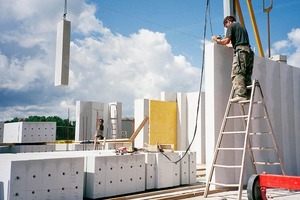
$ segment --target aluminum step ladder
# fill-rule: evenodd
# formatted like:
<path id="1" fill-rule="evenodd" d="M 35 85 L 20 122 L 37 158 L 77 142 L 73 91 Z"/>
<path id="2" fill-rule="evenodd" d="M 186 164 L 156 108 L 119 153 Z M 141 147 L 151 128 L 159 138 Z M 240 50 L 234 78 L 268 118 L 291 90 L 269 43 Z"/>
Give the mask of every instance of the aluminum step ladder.
<path id="1" fill-rule="evenodd" d="M 246 152 L 248 151 L 252 168 L 254 174 L 257 174 L 257 168 L 263 168 L 264 172 L 269 166 L 278 166 L 282 174 L 285 175 L 282 160 L 275 139 L 273 129 L 270 122 L 261 87 L 258 80 L 253 80 L 251 85 L 247 87 L 247 92 L 251 93 L 249 100 L 241 101 L 234 103 L 230 101 L 234 96 L 234 89 L 232 88 L 227 106 L 216 145 L 209 175 L 207 178 L 204 197 L 207 197 L 211 185 L 214 185 L 219 188 L 238 188 L 238 195 L 237 199 L 240 200 L 242 195 L 243 185 L 243 178 L 245 170 L 246 158 Z M 239 173 L 236 171 L 240 169 L 239 180 L 238 184 L 212 182 L 212 178 L 217 168 L 225 171 L 226 175 L 231 177 Z M 236 145 L 231 144 L 233 147 L 228 146 L 228 137 L 234 138 L 234 144 Z M 227 159 L 227 155 L 232 155 L 234 156 Z M 261 141 L 268 144 L 262 145 Z M 241 113 L 237 115 L 238 111 L 239 109 Z M 275 161 L 270 161 L 270 157 Z M 236 164 L 239 159 L 240 163 Z M 266 129 L 264 130 L 256 130 L 258 129 Z M 221 153 L 223 157 L 219 155 Z"/>

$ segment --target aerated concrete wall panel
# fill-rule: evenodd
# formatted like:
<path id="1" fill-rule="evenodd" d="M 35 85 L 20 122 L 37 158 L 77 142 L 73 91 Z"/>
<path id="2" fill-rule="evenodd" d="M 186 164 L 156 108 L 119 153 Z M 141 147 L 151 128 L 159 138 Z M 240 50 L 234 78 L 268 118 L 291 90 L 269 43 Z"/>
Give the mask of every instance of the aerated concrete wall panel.
<path id="1" fill-rule="evenodd" d="M 136 99 L 134 102 L 134 108 L 135 106 L 134 113 L 135 123 L 134 125 L 135 129 L 133 130 L 137 130 L 137 129 L 140 125 L 146 116 L 150 117 L 149 116 L 149 100 L 147 99 Z M 138 148 L 143 148 L 149 144 L 149 120 L 147 120 L 147 121 L 142 129 L 141 129 L 134 142 L 134 146 Z"/>
<path id="2" fill-rule="evenodd" d="M 296 103 L 300 101 L 300 91 L 298 86 L 300 86 L 300 68 L 294 67 L 293 70 L 293 78 L 294 102 L 294 115 L 295 133 L 295 148 L 296 146 L 295 153 L 296 157 L 295 160 L 296 164 L 296 168 L 293 169 L 295 170 L 293 173 L 297 174 L 299 177 L 300 173 L 300 157 L 298 156 L 297 156 L 300 151 L 300 145 L 297 144 L 300 144 L 300 125 L 299 121 L 300 117 L 300 104 L 298 103 Z"/>
<path id="3" fill-rule="evenodd" d="M 229 96 L 232 85 L 230 75 L 231 77 L 232 51 L 224 46 L 210 44 L 206 45 L 205 64 L 205 124 L 206 158 L 206 172 L 207 176 L 209 175 L 214 153 L 214 151 L 220 130 L 225 111 Z M 218 182 L 231 183 L 236 179 L 235 175 L 228 175 L 228 170 L 221 169 L 217 169 L 214 174 L 212 182 Z M 224 162 L 235 163 L 234 156 L 229 157 L 219 157 L 220 162 Z M 230 146 L 234 146 L 234 140 L 226 140 L 226 144 Z M 233 128 L 233 124 L 228 125 Z"/>
<path id="4" fill-rule="evenodd" d="M 187 135 L 187 94 L 185 93 L 177 93 L 177 150 L 183 151 L 187 149 L 188 144 Z"/>
<path id="5" fill-rule="evenodd" d="M 299 175 L 300 163 L 298 156 L 300 148 L 296 145 L 300 140 L 299 135 L 300 130 L 299 126 L 300 108 L 300 96 L 298 87 L 300 78 L 300 69 L 296 67 L 255 56 L 253 75 L 252 79 L 258 79 L 261 86 L 269 116 L 279 150 L 282 157 L 285 170 L 287 175 Z M 207 176 L 210 170 L 215 147 L 221 126 L 232 85 L 230 79 L 232 56 L 232 49 L 216 44 L 209 44 L 206 46 L 205 81 L 205 120 L 206 154 Z M 238 182 L 239 170 L 234 171 L 233 176 L 229 176 L 222 170 L 218 170 L 214 173 L 213 182 L 233 183 Z M 230 163 L 235 164 L 240 163 L 237 153 L 232 157 L 218 155 L 223 163 Z M 273 144 L 269 139 L 263 138 L 253 138 L 253 141 L 259 145 L 266 146 Z M 223 140 L 223 144 L 230 146 L 242 145 L 239 137 L 235 137 L 234 140 Z M 246 168 L 246 175 L 243 182 L 246 183 L 249 177 L 253 172 L 248 158 Z M 277 159 L 277 156 L 271 153 L 266 153 L 257 157 L 260 159 L 267 159 L 272 160 Z M 265 129 L 269 126 L 264 122 L 259 122 L 252 126 L 254 129 L 259 130 Z M 269 169 L 271 173 L 281 173 L 280 167 Z M 229 128 L 235 128 L 241 126 L 236 122 L 229 124 Z M 253 111 L 253 114 L 259 114 L 263 111 L 258 109 Z M 264 167 L 258 167 L 260 173 L 268 168 Z M 237 108 L 233 112 L 238 113 Z"/>
<path id="6" fill-rule="evenodd" d="M 55 73 L 55 86 L 63 86 L 68 85 L 69 81 L 69 70 L 70 50 L 70 40 L 71 26 L 71 22 L 66 20 L 63 20 L 57 24 L 57 31 L 56 52 Z"/>
<path id="7" fill-rule="evenodd" d="M 186 116 L 187 114 L 187 146 L 191 143 L 194 136 L 194 134 L 196 134 L 192 145 L 191 146 L 190 151 L 196 152 L 196 162 L 200 164 L 200 163 L 204 163 L 206 162 L 205 157 L 206 144 L 205 143 L 205 93 L 201 91 L 201 95 L 199 105 L 199 109 L 197 123 L 197 129 L 195 133 L 195 128 L 197 112 L 198 102 L 199 92 L 195 92 L 193 93 L 187 93 L 187 104 L 186 102 L 187 111 Z"/>

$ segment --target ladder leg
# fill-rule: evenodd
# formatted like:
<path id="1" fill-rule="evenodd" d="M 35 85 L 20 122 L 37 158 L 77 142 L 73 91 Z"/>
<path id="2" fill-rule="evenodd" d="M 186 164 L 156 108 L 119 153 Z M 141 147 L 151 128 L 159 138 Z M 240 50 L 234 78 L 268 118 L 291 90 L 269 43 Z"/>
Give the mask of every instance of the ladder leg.
<path id="1" fill-rule="evenodd" d="M 250 158 L 253 171 L 254 174 L 257 174 L 257 169 L 255 164 L 254 163 L 255 161 L 252 149 L 252 143 L 249 136 L 249 131 L 250 127 L 249 126 L 247 140 L 247 149 L 249 153 Z M 248 112 L 249 112 L 250 106 L 253 103 L 254 99 L 255 91 L 256 83 L 255 85 L 256 80 L 253 80 L 252 83 L 250 97 L 250 104 L 248 110 Z M 240 104 L 240 107 L 242 115 L 245 115 L 245 106 L 244 104 Z M 245 130 L 247 129 L 247 122 L 246 124 L 245 120 L 242 120 L 243 125 Z M 248 118 L 247 120 L 251 120 L 249 113 L 248 113 Z M 250 126 L 250 122 L 249 125 Z"/>
<path id="2" fill-rule="evenodd" d="M 282 158 L 280 153 L 279 150 L 278 146 L 275 139 L 273 128 L 270 122 L 269 115 L 267 111 L 263 95 L 262 90 L 258 82 L 258 86 L 260 93 L 259 93 L 262 100 L 263 109 L 267 120 L 267 122 L 271 132 L 272 141 L 275 148 L 276 153 L 279 161 L 281 170 L 283 175 L 286 175 L 284 170 Z"/>
<path id="3" fill-rule="evenodd" d="M 240 200 L 242 195 L 243 185 L 243 180 L 245 168 L 245 157 L 247 148 L 249 145 L 248 140 L 249 142 L 249 128 L 251 120 L 252 113 L 253 107 L 253 103 L 255 91 L 256 87 L 254 83 L 255 81 L 253 80 L 252 84 L 252 88 L 250 102 L 248 112 L 248 116 L 246 126 L 246 131 L 244 141 L 244 147 L 242 155 L 242 165 L 240 173 L 239 181 L 238 198 L 236 199 Z M 254 159 L 253 156 L 252 158 Z"/>

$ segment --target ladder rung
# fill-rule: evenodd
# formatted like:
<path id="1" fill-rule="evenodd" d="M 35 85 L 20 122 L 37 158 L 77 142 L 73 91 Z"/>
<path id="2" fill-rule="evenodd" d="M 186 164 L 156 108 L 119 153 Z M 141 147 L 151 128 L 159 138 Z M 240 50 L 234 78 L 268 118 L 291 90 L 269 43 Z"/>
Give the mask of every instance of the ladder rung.
<path id="1" fill-rule="evenodd" d="M 268 117 L 264 116 L 259 116 L 257 117 L 251 117 L 252 120 L 261 119 L 266 119 Z"/>
<path id="2" fill-rule="evenodd" d="M 249 89 L 252 89 L 252 85 L 249 85 L 245 88 Z"/>
<path id="3" fill-rule="evenodd" d="M 236 116 L 228 116 L 225 118 L 230 119 L 244 118 L 248 118 L 248 115 L 240 115 Z"/>
<path id="4" fill-rule="evenodd" d="M 227 168 L 240 168 L 243 166 L 239 165 L 226 165 L 214 164 L 214 167 Z"/>
<path id="5" fill-rule="evenodd" d="M 246 100 L 242 101 L 237 102 L 240 104 L 250 103 L 250 100 Z"/>
<path id="6" fill-rule="evenodd" d="M 280 163 L 278 162 L 254 162 L 254 164 L 259 165 L 280 165 Z"/>
<path id="7" fill-rule="evenodd" d="M 211 185 L 214 185 L 226 187 L 239 187 L 239 184 L 228 184 L 224 183 L 210 182 Z"/>
<path id="8" fill-rule="evenodd" d="M 218 148 L 218 150 L 223 150 L 225 151 L 230 150 L 228 151 L 233 150 L 244 150 L 244 148 L 225 148 L 221 147 L 223 148 Z"/>
<path id="9" fill-rule="evenodd" d="M 253 132 L 249 133 L 249 135 L 267 135 L 272 133 L 270 132 Z"/>
<path id="10" fill-rule="evenodd" d="M 253 147 L 250 149 L 255 150 L 276 150 L 276 148 L 272 147 Z"/>
<path id="11" fill-rule="evenodd" d="M 224 132 L 221 133 L 225 134 L 244 134 L 247 132 L 245 131 L 228 131 Z"/>

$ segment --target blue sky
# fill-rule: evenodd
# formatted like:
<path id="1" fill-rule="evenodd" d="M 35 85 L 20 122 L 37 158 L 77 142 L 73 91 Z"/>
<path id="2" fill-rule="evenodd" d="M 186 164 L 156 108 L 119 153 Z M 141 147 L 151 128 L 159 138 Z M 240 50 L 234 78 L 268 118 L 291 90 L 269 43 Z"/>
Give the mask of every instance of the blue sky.
<path id="1" fill-rule="evenodd" d="M 206 1 L 202 0 L 89 0 L 69 0 L 67 18 L 72 24 L 72 32 L 69 86 L 60 88 L 54 86 L 54 77 L 56 34 L 57 23 L 61 20 L 64 8 L 64 0 L 20 0 L 16 1 L 0 0 L 0 120 L 9 120 L 15 117 L 27 117 L 31 115 L 58 116 L 67 119 L 67 110 L 70 109 L 71 119 L 75 120 L 75 103 L 79 100 L 87 100 L 103 102 L 121 101 L 123 105 L 123 115 L 133 116 L 134 99 L 146 98 L 159 99 L 161 91 L 180 92 L 191 92 L 198 91 L 201 66 L 205 7 Z M 274 1 L 273 8 L 270 13 L 271 31 L 271 47 L 272 55 L 279 54 L 287 55 L 289 64 L 296 66 L 300 61 L 300 16 L 299 12 L 300 4 L 299 0 L 281 1 Z M 210 6 L 210 15 L 208 19 L 206 43 L 210 41 L 212 35 L 211 28 L 214 35 L 225 34 L 222 24 L 223 18 L 223 0 L 212 0 Z M 267 56 L 267 14 L 263 12 L 262 1 L 252 1 L 255 14 L 265 54 Z M 240 1 L 252 46 L 258 54 L 245 1 Z"/>

